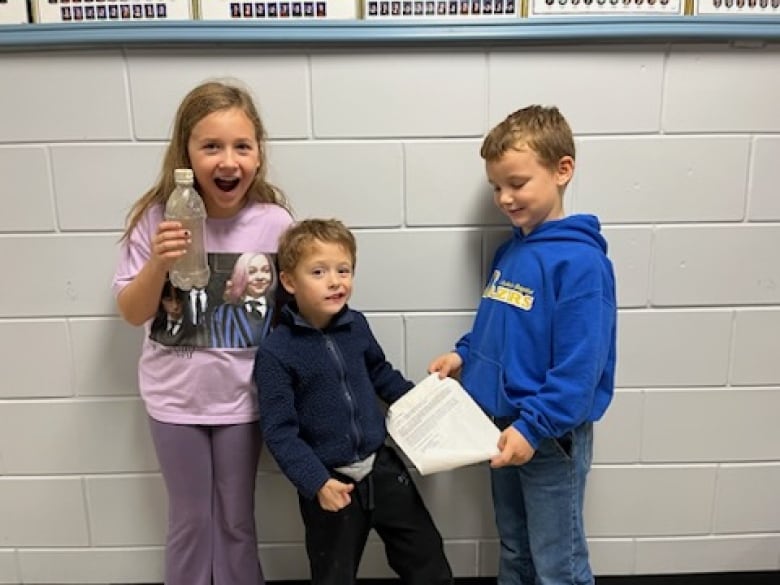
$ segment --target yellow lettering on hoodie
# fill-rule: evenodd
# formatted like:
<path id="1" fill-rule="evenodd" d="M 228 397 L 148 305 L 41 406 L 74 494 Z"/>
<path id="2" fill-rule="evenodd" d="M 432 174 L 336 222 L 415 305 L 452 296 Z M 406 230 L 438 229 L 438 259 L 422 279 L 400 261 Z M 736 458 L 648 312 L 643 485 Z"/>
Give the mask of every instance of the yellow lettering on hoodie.
<path id="1" fill-rule="evenodd" d="M 534 302 L 533 291 L 519 284 L 501 280 L 501 271 L 495 270 L 488 284 L 483 293 L 482 297 L 505 303 L 527 311 L 531 310 Z"/>

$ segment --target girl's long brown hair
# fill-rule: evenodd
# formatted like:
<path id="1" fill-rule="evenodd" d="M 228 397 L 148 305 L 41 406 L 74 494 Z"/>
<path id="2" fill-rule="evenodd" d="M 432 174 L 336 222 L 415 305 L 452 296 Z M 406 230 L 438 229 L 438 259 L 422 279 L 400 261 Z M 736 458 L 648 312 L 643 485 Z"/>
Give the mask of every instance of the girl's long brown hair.
<path id="1" fill-rule="evenodd" d="M 127 238 L 133 230 L 146 210 L 156 204 L 165 204 L 174 187 L 173 171 L 178 168 L 191 168 L 187 147 L 194 126 L 205 117 L 214 112 L 237 108 L 241 109 L 252 122 L 256 132 L 255 136 L 259 149 L 260 164 L 253 182 L 246 193 L 249 201 L 278 204 L 289 211 L 289 204 L 283 192 L 266 180 L 267 166 L 265 154 L 266 132 L 251 96 L 248 91 L 232 83 L 221 81 L 210 81 L 197 86 L 186 95 L 177 111 L 172 136 L 164 156 L 162 167 L 156 184 L 143 195 L 133 206 L 127 216 L 127 226 L 122 238 Z"/>

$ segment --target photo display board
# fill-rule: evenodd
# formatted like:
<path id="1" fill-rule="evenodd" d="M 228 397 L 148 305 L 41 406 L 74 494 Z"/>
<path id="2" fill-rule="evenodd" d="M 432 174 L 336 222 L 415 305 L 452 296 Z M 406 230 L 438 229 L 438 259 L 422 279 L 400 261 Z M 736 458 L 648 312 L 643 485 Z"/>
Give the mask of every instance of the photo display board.
<path id="1" fill-rule="evenodd" d="M 521 2 L 514 0 L 363 0 L 362 13 L 365 19 L 462 19 L 478 20 L 516 18 L 520 15 Z"/>
<path id="2" fill-rule="evenodd" d="M 27 4 L 26 0 L 0 0 L 0 24 L 25 24 L 29 22 Z"/>
<path id="3" fill-rule="evenodd" d="M 358 18 L 357 7 L 357 2 L 352 0 L 309 0 L 259 1 L 199 0 L 199 17 L 203 20 L 286 20 L 354 19 Z"/>
<path id="4" fill-rule="evenodd" d="M 780 0 L 695 0 L 694 5 L 694 14 L 709 15 L 750 16 L 780 16 Z"/>
<path id="5" fill-rule="evenodd" d="M 223 0 L 0 0 L 0 25 L 15 25 L 31 23 L 70 23 L 199 20 L 249 22 L 338 20 L 391 20 L 399 24 L 404 22 L 463 21 L 475 22 L 529 18 L 563 17 L 689 15 L 761 16 L 780 17 L 780 0 L 275 0 L 249 1 Z"/>
<path id="6" fill-rule="evenodd" d="M 528 0 L 528 17 L 573 16 L 608 16 L 613 15 L 617 16 L 668 15 L 683 15 L 685 11 L 685 0 Z"/>
<path id="7" fill-rule="evenodd" d="M 140 21 L 156 21 L 187 20 L 192 19 L 192 5 L 191 0 L 33 0 L 33 22 L 46 23 L 66 23 Z"/>

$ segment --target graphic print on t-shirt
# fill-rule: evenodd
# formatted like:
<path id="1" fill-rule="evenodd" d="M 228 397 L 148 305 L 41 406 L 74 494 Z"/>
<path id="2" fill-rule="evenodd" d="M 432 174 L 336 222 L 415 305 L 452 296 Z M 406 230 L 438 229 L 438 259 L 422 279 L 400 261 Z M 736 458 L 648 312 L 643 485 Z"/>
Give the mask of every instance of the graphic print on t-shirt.
<path id="1" fill-rule="evenodd" d="M 205 289 L 194 288 L 189 291 L 180 290 L 167 281 L 164 286 L 158 310 L 151 327 L 150 338 L 166 346 L 185 347 L 246 348 L 255 347 L 268 332 L 275 317 L 283 288 L 278 286 L 275 254 L 259 252 L 240 253 L 208 253 L 208 263 L 211 270 L 210 279 Z"/>

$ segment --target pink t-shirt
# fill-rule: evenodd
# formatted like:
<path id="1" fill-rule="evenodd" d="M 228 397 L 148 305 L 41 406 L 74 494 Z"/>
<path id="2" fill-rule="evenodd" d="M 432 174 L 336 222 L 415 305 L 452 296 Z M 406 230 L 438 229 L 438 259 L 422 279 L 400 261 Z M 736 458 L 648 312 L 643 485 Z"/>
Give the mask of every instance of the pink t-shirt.
<path id="1" fill-rule="evenodd" d="M 182 309 L 176 320 L 164 312 L 162 300 L 157 316 L 147 321 L 139 366 L 139 386 L 148 414 L 161 422 L 180 424 L 237 424 L 255 421 L 258 417 L 257 398 L 252 373 L 257 342 L 266 332 L 273 308 L 273 300 L 268 298 L 262 316 L 250 312 L 250 303 L 244 299 L 227 303 L 225 292 L 231 281 L 231 276 L 242 255 L 254 257 L 264 254 L 269 261 L 274 262 L 279 237 L 292 222 L 290 214 L 279 205 L 250 203 L 233 217 L 225 219 L 207 218 L 205 240 L 211 274 L 209 283 L 204 291 L 175 291 Z M 146 211 L 128 239 L 122 242 L 119 260 L 113 282 L 115 296 L 137 275 L 151 255 L 150 241 L 163 217 L 163 207 L 157 204 Z M 278 284 L 272 281 L 268 291 Z"/>

